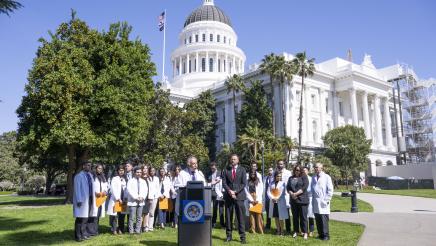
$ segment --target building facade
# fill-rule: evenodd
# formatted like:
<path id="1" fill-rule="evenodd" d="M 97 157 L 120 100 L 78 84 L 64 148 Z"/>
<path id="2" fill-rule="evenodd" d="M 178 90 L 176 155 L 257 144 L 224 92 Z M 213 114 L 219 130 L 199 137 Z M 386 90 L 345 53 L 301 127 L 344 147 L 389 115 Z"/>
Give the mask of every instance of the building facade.
<path id="1" fill-rule="evenodd" d="M 365 130 L 367 138 L 373 141 L 371 149 L 369 175 L 376 176 L 375 165 L 393 165 L 397 164 L 398 139 L 403 136 L 396 133 L 396 123 L 401 122 L 399 111 L 394 109 L 392 80 L 395 76 L 393 67 L 377 69 L 373 64 L 369 55 L 365 56 L 360 64 L 339 58 L 335 58 L 315 64 L 316 70 L 314 76 L 305 78 L 303 129 L 302 142 L 304 151 L 314 153 L 323 149 L 322 136 L 331 129 L 349 124 L 361 127 Z M 205 0 L 203 4 L 189 15 L 179 36 L 179 47 L 171 54 L 172 76 L 166 86 L 171 92 L 171 101 L 183 104 L 194 98 L 203 91 L 211 89 L 217 100 L 217 120 L 216 145 L 219 150 L 222 143 L 233 143 L 236 139 L 232 95 L 227 93 L 224 83 L 228 76 L 239 73 L 248 86 L 250 80 L 263 80 L 267 93 L 271 94 L 268 75 L 261 73 L 258 64 L 253 64 L 245 71 L 246 55 L 237 45 L 238 37 L 231 24 L 230 18 L 210 0 Z M 293 139 L 298 139 L 298 113 L 301 91 L 301 78 L 295 75 L 291 84 L 285 86 L 285 97 L 281 98 L 278 83 L 274 87 L 276 120 L 275 125 L 277 132 L 283 132 L 281 108 L 281 100 L 285 101 L 286 133 Z M 240 110 L 244 95 L 237 94 L 237 104 Z M 284 59 L 293 59 L 293 54 L 283 53 Z"/>

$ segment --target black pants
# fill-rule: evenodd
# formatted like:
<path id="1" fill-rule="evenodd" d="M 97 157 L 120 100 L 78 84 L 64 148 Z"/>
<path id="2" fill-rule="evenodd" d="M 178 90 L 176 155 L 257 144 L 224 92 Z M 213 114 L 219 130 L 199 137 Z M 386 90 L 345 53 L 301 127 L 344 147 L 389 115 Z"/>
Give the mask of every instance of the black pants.
<path id="1" fill-rule="evenodd" d="M 289 218 L 285 220 L 285 224 L 286 232 L 289 233 L 291 232 L 291 220 L 290 216 L 287 217 Z M 289 210 L 287 207 L 286 211 L 288 214 L 289 216 Z"/>
<path id="2" fill-rule="evenodd" d="M 98 208 L 97 217 L 90 217 L 88 218 L 87 227 L 87 232 L 90 236 L 94 236 L 98 235 L 99 219 L 101 215 L 103 206 L 101 206 Z"/>
<path id="3" fill-rule="evenodd" d="M 245 214 L 244 216 L 245 210 L 244 201 L 231 199 L 232 200 L 226 200 L 225 202 L 226 214 L 226 233 L 227 237 L 231 237 L 232 235 L 232 229 L 233 215 L 232 210 L 234 209 L 235 210 L 235 214 L 238 221 L 238 228 L 239 234 L 241 239 L 245 239 Z"/>
<path id="4" fill-rule="evenodd" d="M 302 232 L 303 233 L 307 233 L 307 218 L 308 208 L 308 204 L 306 204 L 292 203 L 291 208 L 293 220 L 293 228 L 294 228 L 293 232 L 296 233 Z"/>
<path id="5" fill-rule="evenodd" d="M 314 218 L 309 218 L 311 217 L 308 218 L 309 222 L 309 232 L 314 232 L 314 230 L 315 224 L 314 226 L 315 222 L 314 224 Z"/>
<path id="6" fill-rule="evenodd" d="M 218 200 L 217 201 L 215 197 L 215 199 L 213 199 L 213 209 L 212 224 L 215 225 L 217 220 L 217 216 L 219 212 L 220 223 L 221 227 L 224 227 L 225 225 L 224 212 L 224 201 Z"/>
<path id="7" fill-rule="evenodd" d="M 270 219 L 268 215 L 269 211 L 269 206 L 270 204 L 269 199 L 270 198 L 266 197 L 265 202 L 265 210 L 267 215 L 266 218 L 267 216 L 265 227 L 265 229 L 271 229 L 271 217 Z"/>
<path id="8" fill-rule="evenodd" d="M 126 214 L 124 214 L 120 212 L 119 212 L 117 216 L 118 216 L 118 230 L 122 232 L 125 232 L 125 220 Z"/>
<path id="9" fill-rule="evenodd" d="M 315 217 L 319 238 L 323 239 L 324 238 L 329 237 L 329 215 L 327 214 L 319 214 L 315 213 Z"/>
<path id="10" fill-rule="evenodd" d="M 85 236 L 86 238 L 88 235 L 86 231 L 88 218 L 76 218 L 75 221 L 75 239 L 78 240 L 83 240 Z"/>
<path id="11" fill-rule="evenodd" d="M 115 232 L 119 231 L 124 232 L 124 222 L 125 214 L 119 213 L 117 213 L 117 215 L 110 216 L 109 218 L 109 222 L 111 227 L 111 231 L 114 232 Z"/>

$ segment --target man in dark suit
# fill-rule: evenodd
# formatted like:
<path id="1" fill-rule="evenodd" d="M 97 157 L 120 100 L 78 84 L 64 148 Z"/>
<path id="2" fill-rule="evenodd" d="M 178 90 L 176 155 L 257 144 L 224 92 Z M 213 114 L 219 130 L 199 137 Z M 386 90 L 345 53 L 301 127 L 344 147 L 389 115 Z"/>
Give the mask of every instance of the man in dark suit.
<path id="1" fill-rule="evenodd" d="M 226 233 L 227 237 L 226 242 L 232 241 L 232 225 L 233 217 L 232 219 L 233 212 L 233 208 L 237 217 L 238 223 L 238 229 L 241 241 L 242 244 L 246 244 L 244 220 L 244 216 L 245 210 L 244 202 L 246 198 L 245 188 L 247 184 L 246 172 L 244 168 L 239 165 L 239 158 L 235 153 L 230 156 L 230 165 L 222 172 L 223 185 L 224 191 L 225 189 L 224 197 L 226 213 Z"/>

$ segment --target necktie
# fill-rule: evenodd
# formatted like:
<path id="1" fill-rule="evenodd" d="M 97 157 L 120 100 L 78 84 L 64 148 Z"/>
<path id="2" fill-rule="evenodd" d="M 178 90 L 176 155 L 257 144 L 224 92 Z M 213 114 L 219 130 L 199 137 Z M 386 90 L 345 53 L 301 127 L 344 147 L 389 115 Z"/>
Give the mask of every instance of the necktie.
<path id="1" fill-rule="evenodd" d="M 317 181 L 319 181 L 320 175 L 318 173 L 317 177 Z"/>
<path id="2" fill-rule="evenodd" d="M 232 179 L 235 180 L 236 176 L 236 170 L 234 167 L 232 170 Z"/>
<path id="3" fill-rule="evenodd" d="M 137 190 L 138 194 L 138 199 L 140 195 L 140 181 L 138 177 L 137 179 L 137 188 L 138 192 Z M 138 202 L 138 207 L 139 205 L 139 200 Z"/>
<path id="4" fill-rule="evenodd" d="M 85 174 L 87 179 L 88 185 L 89 195 L 91 198 L 93 194 L 92 193 L 92 180 L 89 173 L 85 172 Z"/>
<path id="5" fill-rule="evenodd" d="M 161 194 L 165 193 L 164 192 L 163 180 L 161 183 Z"/>
<path id="6" fill-rule="evenodd" d="M 195 175 L 195 171 L 192 171 L 191 174 L 192 181 L 195 181 L 196 180 Z"/>

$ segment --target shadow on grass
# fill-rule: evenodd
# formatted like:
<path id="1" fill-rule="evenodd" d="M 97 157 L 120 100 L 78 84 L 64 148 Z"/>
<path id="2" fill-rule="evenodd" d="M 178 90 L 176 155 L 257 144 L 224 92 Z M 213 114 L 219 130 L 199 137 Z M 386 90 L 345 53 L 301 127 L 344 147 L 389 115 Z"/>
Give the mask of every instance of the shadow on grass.
<path id="1" fill-rule="evenodd" d="M 24 221 L 21 219 L 14 218 L 0 217 L 0 231 L 4 231 L 14 229 L 14 230 L 19 229 L 25 228 L 29 226 L 37 225 L 42 224 L 47 222 L 47 220 L 31 221 Z"/>
<path id="2" fill-rule="evenodd" d="M 3 206 L 7 205 L 24 206 L 43 206 L 60 205 L 64 204 L 64 199 L 62 198 L 51 199 L 45 198 L 41 198 L 37 199 L 33 198 L 29 198 L 28 200 L 20 200 L 12 201 L 0 202 L 0 205 Z"/>
<path id="3" fill-rule="evenodd" d="M 9 233 L 3 236 L 3 240 L 0 244 L 4 243 L 7 245 L 56 245 L 64 243 L 75 243 L 74 238 L 74 228 L 61 231 L 47 232 L 34 230 L 26 231 L 15 232 Z M 99 230 L 100 234 L 105 234 L 110 231 L 110 227 L 100 225 Z M 35 222 L 23 222 L 28 226 L 47 222 L 45 221 L 37 221 Z M 2 218 L 0 217 L 0 228 L 3 227 L 4 221 L 1 220 Z M 4 227 L 9 230 L 12 228 L 4 226 Z M 149 245 L 160 245 L 158 244 L 146 244 Z M 11 223 L 6 221 L 5 221 L 7 223 Z"/>
<path id="4" fill-rule="evenodd" d="M 150 240 L 148 241 L 140 241 L 140 243 L 148 246 L 160 246 L 164 245 L 169 246 L 173 246 L 177 245 L 177 243 L 166 241 L 161 240 L 157 240 L 153 241 L 154 240 Z"/>

